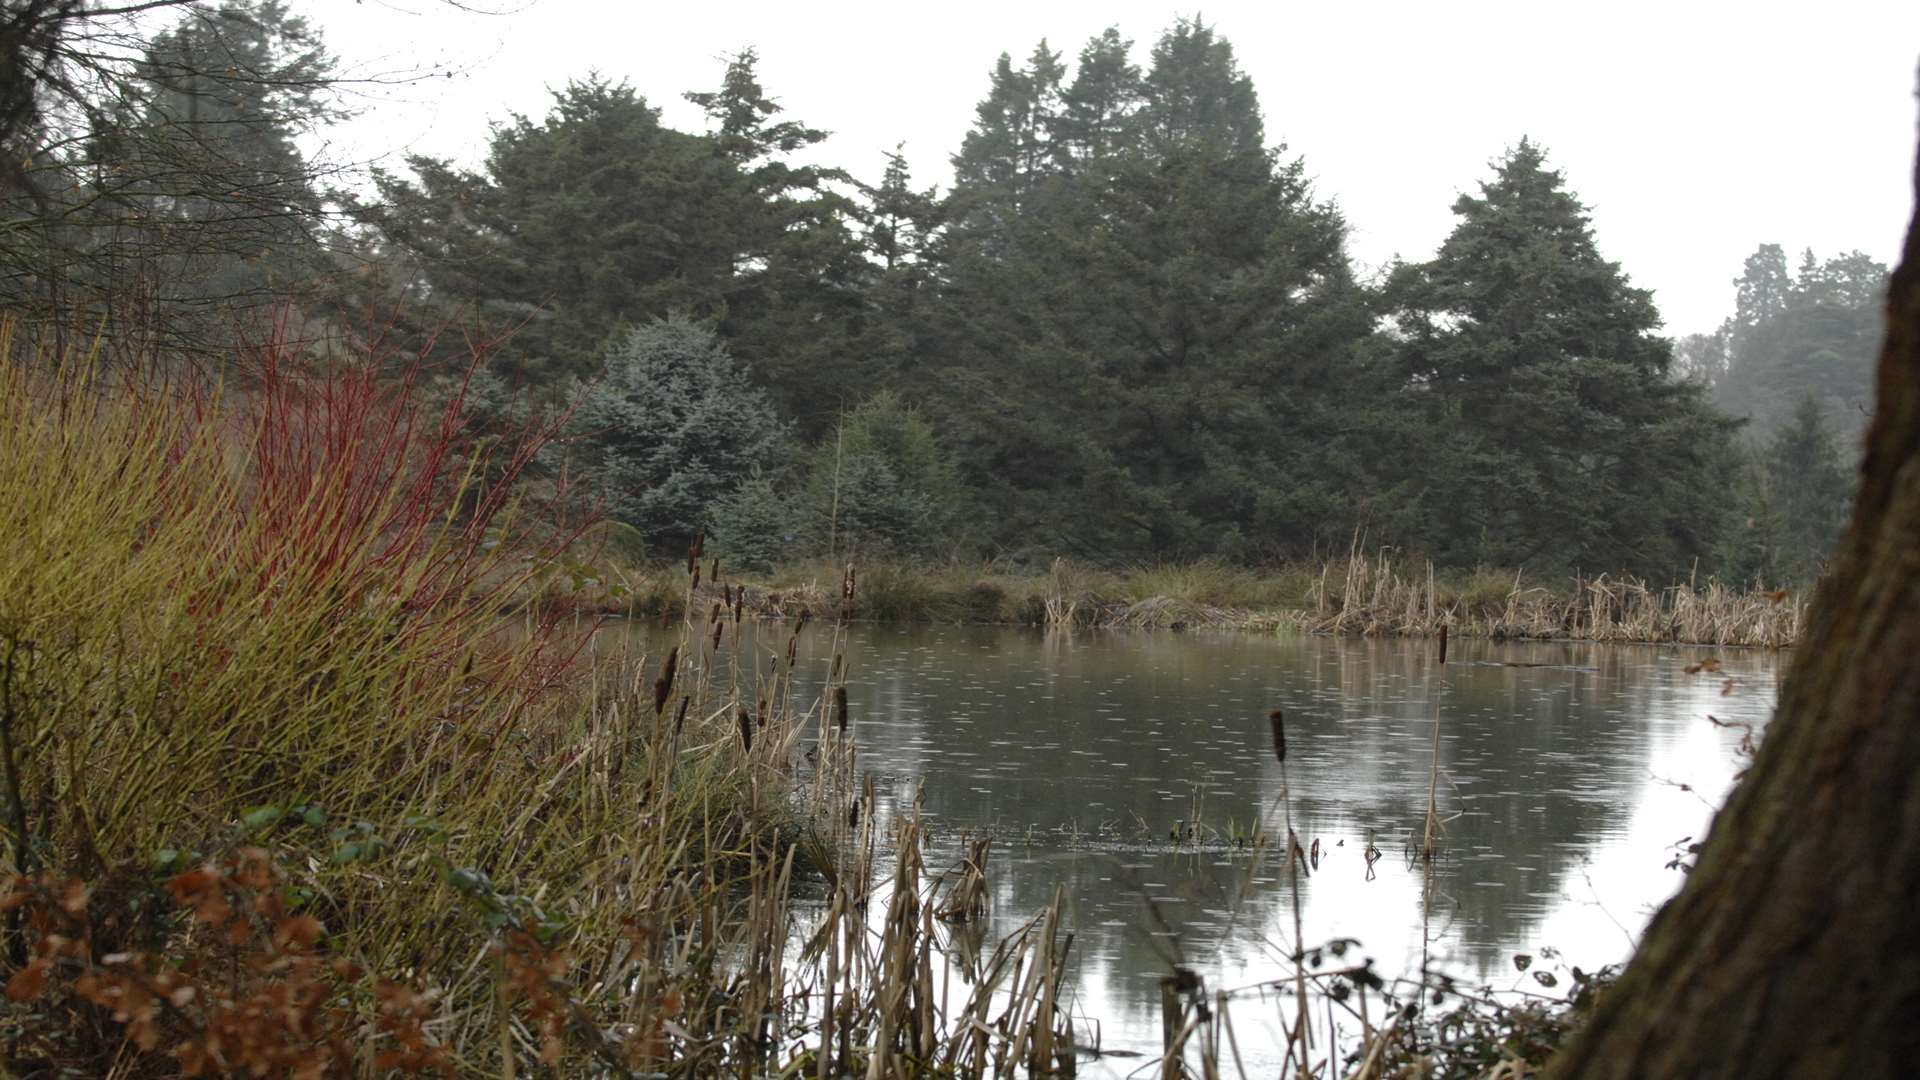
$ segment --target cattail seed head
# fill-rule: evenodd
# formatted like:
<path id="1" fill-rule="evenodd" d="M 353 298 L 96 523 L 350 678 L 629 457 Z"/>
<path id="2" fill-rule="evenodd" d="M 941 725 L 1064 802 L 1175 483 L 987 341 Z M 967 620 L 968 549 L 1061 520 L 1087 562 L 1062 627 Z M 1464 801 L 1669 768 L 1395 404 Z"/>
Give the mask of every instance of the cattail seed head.
<path id="1" fill-rule="evenodd" d="M 677 668 L 678 646 L 674 646 L 669 652 L 662 666 L 661 676 L 654 683 L 656 716 L 663 715 L 666 702 L 670 695 Z"/>
<path id="2" fill-rule="evenodd" d="M 1284 717 L 1282 709 L 1274 709 L 1269 714 L 1275 755 L 1278 762 L 1284 764 L 1287 753 L 1287 746 L 1284 725 Z"/>

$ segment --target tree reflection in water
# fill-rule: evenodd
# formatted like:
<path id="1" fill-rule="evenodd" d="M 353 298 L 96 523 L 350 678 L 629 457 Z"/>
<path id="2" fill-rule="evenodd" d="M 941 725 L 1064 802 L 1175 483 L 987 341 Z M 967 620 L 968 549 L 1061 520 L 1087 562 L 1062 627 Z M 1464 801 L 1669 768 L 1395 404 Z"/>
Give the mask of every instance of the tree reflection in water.
<path id="1" fill-rule="evenodd" d="M 854 628 L 836 645 L 825 632 L 803 641 L 802 700 L 810 700 L 838 650 L 848 658 L 850 709 L 864 767 L 880 775 L 883 811 L 902 812 L 923 784 L 930 871 L 958 863 L 966 834 L 994 831 L 989 941 L 1048 902 L 1064 884 L 1077 933 L 1073 978 L 1079 1010 L 1099 1020 L 1106 1045 L 1158 1051 L 1161 978 L 1175 961 L 1193 966 L 1216 989 L 1254 984 L 1283 975 L 1293 932 L 1268 711 L 1286 708 L 1293 818 L 1304 844 L 1320 841 L 1318 868 L 1300 882 L 1307 946 L 1348 937 L 1386 978 L 1433 969 L 1470 983 L 1514 984 L 1513 955 L 1549 946 L 1590 969 L 1626 957 L 1651 908 L 1677 887 L 1672 845 L 1700 832 L 1738 768 L 1738 730 L 1716 728 L 1706 717 L 1763 725 L 1772 708 L 1777 657 L 1764 651 L 1455 640 L 1443 668 L 1428 641 L 1141 633 L 1066 633 L 983 627 Z M 1426 812 L 1436 695 L 1441 719 L 1439 793 L 1447 834 L 1432 872 L 1405 853 Z M 1250 1064 L 1279 1033 L 1277 1004 L 1234 1011 Z M 1725 672 L 1687 675 L 1687 665 L 1718 655 Z M 1371 837 L 1384 854 L 1369 877 L 1364 852 Z M 1259 826 L 1272 842 L 1263 852 L 1247 842 Z"/>

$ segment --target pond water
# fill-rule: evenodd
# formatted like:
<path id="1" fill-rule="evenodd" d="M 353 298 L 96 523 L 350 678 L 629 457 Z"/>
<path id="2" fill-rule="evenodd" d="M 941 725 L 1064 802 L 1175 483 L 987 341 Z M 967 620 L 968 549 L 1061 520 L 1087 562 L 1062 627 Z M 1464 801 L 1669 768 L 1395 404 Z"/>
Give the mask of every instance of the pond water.
<path id="1" fill-rule="evenodd" d="M 926 861 L 933 872 L 958 864 L 965 834 L 992 829 L 990 938 L 1011 931 L 1064 887 L 1073 941 L 1073 1009 L 1095 1022 L 1104 1047 L 1159 1052 L 1160 980 L 1176 962 L 1199 972 L 1210 989 L 1232 989 L 1280 977 L 1293 935 L 1294 903 L 1278 841 L 1260 858 L 1234 844 L 1257 823 L 1279 839 L 1288 810 L 1303 845 L 1319 844 L 1319 864 L 1299 885 L 1305 942 L 1356 939 L 1341 965 L 1367 956 L 1384 978 L 1440 971 L 1468 984 L 1541 989 L 1514 968 L 1515 953 L 1541 957 L 1533 968 L 1594 968 L 1627 958 L 1649 915 L 1682 881 L 1671 862 L 1704 828 L 1743 763 L 1738 724 L 1764 725 L 1773 711 L 1780 654 L 1692 647 L 1454 641 L 1443 667 L 1430 641 L 1152 632 L 1051 632 L 994 627 L 852 628 L 836 643 L 818 626 L 804 634 L 801 673 L 820 685 L 837 650 L 849 663 L 849 707 L 864 769 L 877 774 L 883 813 L 904 813 L 918 794 L 934 843 Z M 1280 1005 L 1234 1007 L 1237 1038 L 1251 1068 L 1278 1055 Z M 1446 835 L 1431 871 L 1406 853 L 1428 805 L 1436 717 L 1439 726 L 1437 795 Z M 1289 750 L 1284 774 L 1274 755 L 1268 712 L 1285 709 Z M 1722 669 L 1688 674 L 1687 666 L 1715 658 Z M 1100 1068 L 1122 1074 L 1135 1063 L 1111 1059 Z M 1368 866 L 1369 840 L 1382 856 Z"/>

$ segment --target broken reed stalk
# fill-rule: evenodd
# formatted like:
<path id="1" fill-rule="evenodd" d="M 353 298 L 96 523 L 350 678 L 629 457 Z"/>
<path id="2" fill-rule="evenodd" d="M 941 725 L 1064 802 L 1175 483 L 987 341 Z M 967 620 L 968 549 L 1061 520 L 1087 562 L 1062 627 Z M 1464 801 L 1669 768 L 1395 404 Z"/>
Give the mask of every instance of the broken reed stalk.
<path id="1" fill-rule="evenodd" d="M 1287 835 L 1287 858 L 1290 886 L 1290 901 L 1295 933 L 1293 955 L 1298 1010 L 1297 1021 L 1289 1038 L 1287 1054 L 1290 1062 L 1298 1044 L 1300 1071 L 1306 1073 L 1310 1046 L 1304 969 L 1306 961 L 1299 875 L 1302 854 L 1297 834 L 1291 820 L 1290 784 L 1286 765 L 1287 749 L 1283 710 L 1276 708 L 1269 715 L 1276 758 L 1281 770 L 1282 785 L 1281 798 Z"/>
<path id="2" fill-rule="evenodd" d="M 1430 864 L 1437 854 L 1439 837 L 1444 828 L 1437 814 L 1437 786 L 1441 722 L 1439 690 L 1434 688 L 1432 709 L 1433 731 L 1430 752 L 1429 797 L 1425 815 L 1420 853 L 1422 859 Z"/>
<path id="3" fill-rule="evenodd" d="M 1072 1072 L 1073 1031 L 1058 1004 L 1073 935 L 1059 932 L 1065 892 L 1057 889 L 1052 903 L 999 943 L 989 964 L 959 973 L 966 986 L 965 998 L 952 1000 L 954 972 L 950 964 L 936 981 L 932 954 L 940 947 L 932 906 L 922 901 L 922 839 L 917 808 L 895 824 L 895 860 L 885 912 L 877 926 L 866 922 L 864 903 L 850 887 L 856 879 L 844 875 L 835 887 L 825 920 L 802 955 L 823 967 L 813 1077 L 856 1075 L 876 1078 L 923 1074 L 981 1076 L 990 1070 L 1003 1076 L 1022 1066 L 1032 1075 Z"/>
<path id="4" fill-rule="evenodd" d="M 945 922 L 972 922 L 985 915 L 988 893 L 985 874 L 991 842 L 990 834 L 969 839 L 959 878 L 949 893 L 946 902 L 936 911 L 936 917 Z"/>

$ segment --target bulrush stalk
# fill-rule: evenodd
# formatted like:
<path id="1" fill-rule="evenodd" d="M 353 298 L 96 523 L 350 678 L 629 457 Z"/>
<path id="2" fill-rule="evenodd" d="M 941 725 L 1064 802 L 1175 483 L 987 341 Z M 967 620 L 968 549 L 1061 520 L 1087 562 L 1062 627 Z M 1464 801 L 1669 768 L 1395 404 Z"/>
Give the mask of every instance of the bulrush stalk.
<path id="1" fill-rule="evenodd" d="M 654 683 L 654 709 L 656 716 L 663 715 L 668 701 L 671 695 L 679 661 L 679 645 L 674 645 L 662 662 L 661 673 Z"/>

